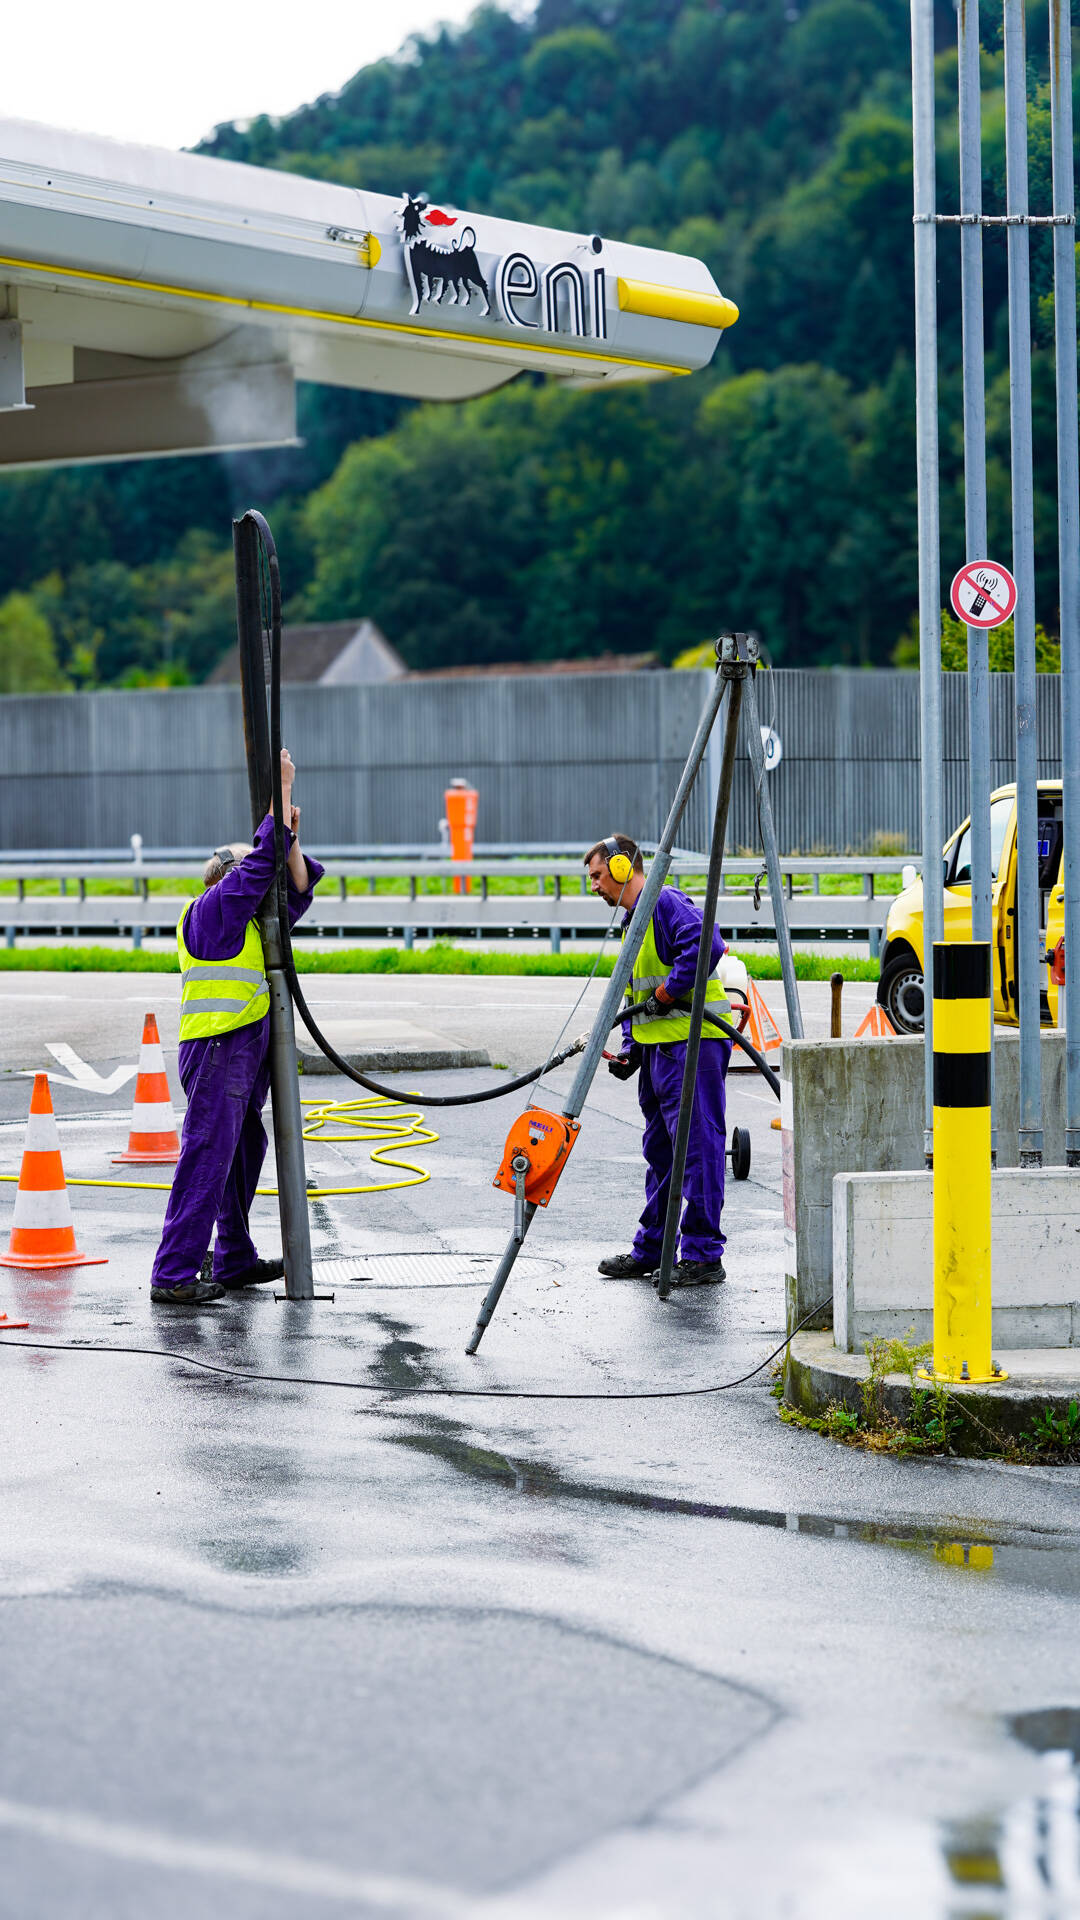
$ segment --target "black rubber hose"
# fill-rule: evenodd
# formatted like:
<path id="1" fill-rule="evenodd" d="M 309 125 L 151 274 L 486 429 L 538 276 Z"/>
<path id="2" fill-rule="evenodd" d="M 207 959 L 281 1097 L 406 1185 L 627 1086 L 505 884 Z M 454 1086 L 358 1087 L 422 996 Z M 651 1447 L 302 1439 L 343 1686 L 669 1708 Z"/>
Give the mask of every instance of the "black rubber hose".
<path id="1" fill-rule="evenodd" d="M 719 1028 L 747 1054 L 767 1082 L 777 1098 L 781 1098 L 779 1079 L 760 1052 L 749 1042 L 741 1032 L 721 1017 L 708 1011 L 707 1006 L 703 1017 L 709 1023 Z M 628 1014 L 643 1008 L 648 1004 L 645 1000 L 625 1006 L 613 1024 L 619 1024 Z M 682 1010 L 688 1010 L 690 1002 L 684 998 L 671 1002 Z"/>
<path id="2" fill-rule="evenodd" d="M 315 1044 L 346 1078 L 378 1095 L 400 1102 L 402 1089 L 387 1086 L 351 1066 L 330 1043 L 314 1020 L 299 982 L 294 960 L 288 911 L 284 825 L 279 772 L 281 748 L 280 681 L 280 584 L 272 535 L 262 515 L 255 515 L 269 576 L 270 700 L 271 799 L 274 824 L 276 876 L 274 890 L 285 974 L 294 1003 Z M 453 1107 L 484 1103 L 520 1091 L 566 1061 L 577 1049 L 573 1045 L 524 1074 L 491 1088 L 460 1095 L 410 1094 L 430 1106 Z"/>
<path id="3" fill-rule="evenodd" d="M 781 1096 L 780 1080 L 761 1053 L 736 1029 L 721 1017 L 710 1013 L 707 1008 L 704 1015 L 705 1020 L 721 1029 L 746 1053 L 768 1084 L 778 1100 Z"/>
<path id="4" fill-rule="evenodd" d="M 274 824 L 276 874 L 275 893 L 285 974 L 295 1006 L 316 1045 L 344 1076 L 369 1091 L 395 1101 L 401 1100 L 401 1088 L 390 1088 L 353 1067 L 336 1051 L 318 1026 L 308 1006 L 297 975 L 293 953 L 287 901 L 286 856 L 280 781 L 281 728 L 280 705 L 280 646 L 281 634 L 280 583 L 274 545 L 268 524 L 261 515 L 254 514 L 269 574 L 270 698 L 271 799 Z M 409 1095 L 429 1106 L 454 1107 L 485 1103 L 524 1089 L 578 1052 L 576 1043 L 529 1072 L 494 1087 L 456 1096 L 414 1092 Z M 779 1099 L 779 1081 L 757 1050 L 735 1029 L 719 1017 L 706 1013 L 707 1020 L 721 1029 L 748 1054 Z M 612 1030 L 624 1020 L 629 1009 L 623 1009 L 612 1024 Z"/>

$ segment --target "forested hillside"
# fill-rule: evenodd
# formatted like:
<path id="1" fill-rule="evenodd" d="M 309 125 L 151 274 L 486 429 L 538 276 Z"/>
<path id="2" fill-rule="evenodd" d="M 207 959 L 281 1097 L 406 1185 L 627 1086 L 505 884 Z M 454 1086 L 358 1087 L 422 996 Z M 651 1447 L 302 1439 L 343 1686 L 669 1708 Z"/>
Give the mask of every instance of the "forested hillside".
<path id="1" fill-rule="evenodd" d="M 302 390 L 302 451 L 16 476 L 0 482 L 0 685 L 96 684 L 204 677 L 231 638 L 230 513 L 255 502 L 272 512 L 293 613 L 319 619 L 369 613 L 414 666 L 657 648 L 668 659 L 723 625 L 756 626 L 777 663 L 887 662 L 912 621 L 916 598 L 912 341 L 908 0 L 756 0 L 542 0 L 528 15 L 483 5 L 465 28 L 423 37 L 287 119 L 218 128 L 204 151 L 393 193 L 424 190 L 468 209 L 587 230 L 700 255 L 743 312 L 707 373 L 682 381 L 597 394 L 566 392 L 528 377 L 479 402 L 436 408 L 311 388 Z M 1047 236 L 1033 240 L 1037 525 L 1044 625 L 1056 630 L 1051 258 Z M 1008 386 L 1003 239 L 986 241 L 990 546 L 1008 555 Z M 962 557 L 957 241 L 947 229 L 940 240 L 945 570 Z M 987 210 L 1003 207 L 1004 166 L 999 4 L 984 6 L 984 169 Z M 1045 3 L 1029 5 L 1032 208 L 1050 206 Z M 956 207 L 955 16 L 943 0 L 938 24 L 940 205 Z"/>

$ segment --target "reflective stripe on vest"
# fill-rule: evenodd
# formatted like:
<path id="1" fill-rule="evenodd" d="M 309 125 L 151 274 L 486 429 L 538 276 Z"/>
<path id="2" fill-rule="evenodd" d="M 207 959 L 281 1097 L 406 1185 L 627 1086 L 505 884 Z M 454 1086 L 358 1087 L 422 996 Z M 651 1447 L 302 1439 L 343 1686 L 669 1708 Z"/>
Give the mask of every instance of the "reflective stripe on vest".
<path id="1" fill-rule="evenodd" d="M 248 922 L 242 949 L 230 960 L 200 961 L 191 954 L 184 942 L 183 929 L 190 902 L 183 911 L 176 930 L 181 969 L 181 1002 L 180 1041 L 215 1037 L 259 1021 L 269 1012 L 269 988 L 265 976 L 261 938 L 255 921 Z"/>
<path id="2" fill-rule="evenodd" d="M 690 1029 L 689 1010 L 674 1009 L 653 1015 L 643 1014 L 636 1017 L 631 1029 L 634 1040 L 644 1045 L 657 1045 L 687 1040 Z M 656 946 L 654 923 L 650 920 L 631 976 L 630 997 L 634 1000 L 645 999 L 668 979 Z M 731 1009 L 723 985 L 714 969 L 706 985 L 706 1005 L 723 1019 L 731 1020 Z M 702 1028 L 702 1041 L 709 1039 L 722 1040 L 726 1037 L 706 1020 Z"/>

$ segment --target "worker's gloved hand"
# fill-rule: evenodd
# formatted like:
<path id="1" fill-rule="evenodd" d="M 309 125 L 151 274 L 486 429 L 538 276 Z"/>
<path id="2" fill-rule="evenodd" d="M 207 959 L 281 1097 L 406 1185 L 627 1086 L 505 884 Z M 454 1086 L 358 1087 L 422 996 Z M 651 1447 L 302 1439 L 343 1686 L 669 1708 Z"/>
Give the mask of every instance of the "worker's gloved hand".
<path id="1" fill-rule="evenodd" d="M 651 1016 L 664 1015 L 673 1003 L 673 996 L 668 993 L 664 987 L 660 986 L 654 992 L 650 994 L 644 1005 L 644 1012 Z"/>
<path id="2" fill-rule="evenodd" d="M 608 1072 L 617 1079 L 624 1081 L 629 1079 L 638 1071 L 641 1061 L 641 1046 L 632 1042 L 629 1049 L 621 1052 L 619 1056 L 608 1061 Z"/>

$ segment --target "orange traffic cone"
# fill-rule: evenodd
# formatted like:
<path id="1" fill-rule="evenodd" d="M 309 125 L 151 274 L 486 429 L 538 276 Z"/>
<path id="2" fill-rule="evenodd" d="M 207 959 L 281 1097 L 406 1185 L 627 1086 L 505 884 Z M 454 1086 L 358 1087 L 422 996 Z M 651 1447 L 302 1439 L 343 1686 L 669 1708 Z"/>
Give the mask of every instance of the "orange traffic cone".
<path id="1" fill-rule="evenodd" d="M 172 1108 L 167 1077 L 155 1015 L 151 1012 L 145 1015 L 138 1075 L 135 1089 L 132 1124 L 127 1151 L 113 1158 L 113 1164 L 131 1163 L 164 1165 L 177 1163 L 180 1151 L 180 1141 Z"/>
<path id="2" fill-rule="evenodd" d="M 763 997 L 751 978 L 747 981 L 750 1006 L 750 1023 L 752 1041 L 763 1054 L 778 1048 L 782 1045 L 782 1035 L 771 1015 Z"/>
<path id="3" fill-rule="evenodd" d="M 883 1008 L 875 1001 L 857 1029 L 854 1037 L 897 1037 L 897 1031 Z"/>
<path id="4" fill-rule="evenodd" d="M 782 1043 L 782 1035 L 771 1015 L 763 997 L 752 979 L 747 979 L 748 1017 L 745 1030 L 750 1043 L 763 1055 L 780 1047 Z M 755 1065 L 743 1054 L 736 1065 L 734 1057 L 729 1071 L 756 1071 Z"/>
<path id="5" fill-rule="evenodd" d="M 47 1074 L 36 1073 L 9 1248 L 0 1258 L 1 1265 L 27 1269 L 48 1269 L 90 1264 L 107 1264 L 106 1257 L 87 1256 L 77 1249 Z"/>

